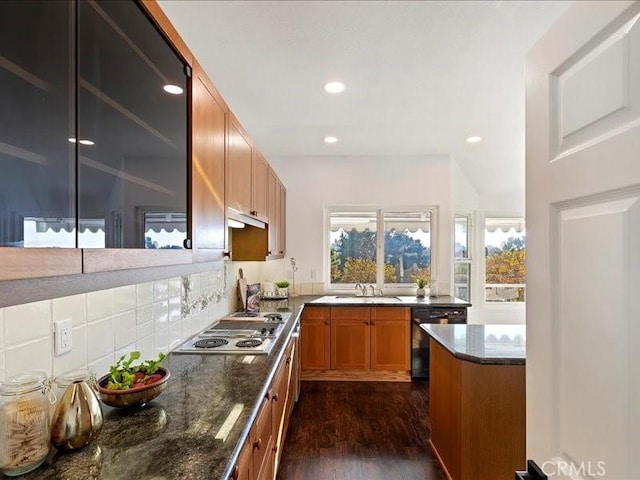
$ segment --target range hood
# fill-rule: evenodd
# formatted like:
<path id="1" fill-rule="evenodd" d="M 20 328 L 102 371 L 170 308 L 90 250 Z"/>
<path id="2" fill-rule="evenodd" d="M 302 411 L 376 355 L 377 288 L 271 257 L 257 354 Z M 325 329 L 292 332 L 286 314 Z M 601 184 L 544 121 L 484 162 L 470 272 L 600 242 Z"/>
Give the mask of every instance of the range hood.
<path id="1" fill-rule="evenodd" d="M 241 223 L 246 225 L 250 225 L 258 228 L 265 229 L 267 224 L 255 218 L 230 207 L 227 207 L 227 218 L 230 220 Z M 243 227 L 236 226 L 235 228 L 241 228 Z M 233 227 L 230 225 L 231 229 L 235 227 Z"/>

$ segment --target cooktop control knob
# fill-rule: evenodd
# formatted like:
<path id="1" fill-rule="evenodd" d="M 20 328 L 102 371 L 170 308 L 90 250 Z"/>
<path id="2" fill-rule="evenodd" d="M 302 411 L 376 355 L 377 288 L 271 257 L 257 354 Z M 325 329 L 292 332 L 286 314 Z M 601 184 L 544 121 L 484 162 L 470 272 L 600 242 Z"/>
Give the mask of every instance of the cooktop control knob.
<path id="1" fill-rule="evenodd" d="M 269 334 L 272 335 L 275 333 L 275 329 L 273 327 L 269 329 Z"/>
<path id="2" fill-rule="evenodd" d="M 262 328 L 261 330 L 261 334 L 264 335 L 266 335 L 267 331 L 267 329 L 266 328 Z"/>

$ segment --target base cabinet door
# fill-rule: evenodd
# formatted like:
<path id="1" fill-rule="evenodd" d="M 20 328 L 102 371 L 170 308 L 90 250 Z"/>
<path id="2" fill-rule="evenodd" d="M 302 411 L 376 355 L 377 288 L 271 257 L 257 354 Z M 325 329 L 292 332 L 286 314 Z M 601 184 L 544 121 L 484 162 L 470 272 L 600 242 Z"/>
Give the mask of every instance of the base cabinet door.
<path id="1" fill-rule="evenodd" d="M 330 368 L 334 370 L 364 370 L 369 368 L 370 362 L 369 307 L 331 307 L 331 359 Z"/>
<path id="2" fill-rule="evenodd" d="M 370 331 L 371 345 L 371 362 L 370 369 L 375 370 L 410 370 L 410 309 L 405 307 L 371 307 Z"/>
<path id="3" fill-rule="evenodd" d="M 301 370 L 328 370 L 330 367 L 330 311 L 329 307 L 305 307 L 301 316 L 300 358 Z"/>
<path id="4" fill-rule="evenodd" d="M 273 478 L 273 467 L 272 454 L 273 444 L 272 413 L 271 396 L 265 398 L 251 430 L 252 464 L 255 479 L 262 479 Z M 271 471 L 271 477 L 267 476 Z"/>

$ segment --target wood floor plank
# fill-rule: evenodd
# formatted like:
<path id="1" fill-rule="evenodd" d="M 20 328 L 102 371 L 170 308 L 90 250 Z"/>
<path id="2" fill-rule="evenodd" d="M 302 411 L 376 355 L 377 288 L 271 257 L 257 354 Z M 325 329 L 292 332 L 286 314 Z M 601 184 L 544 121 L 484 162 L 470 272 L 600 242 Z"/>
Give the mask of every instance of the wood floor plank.
<path id="1" fill-rule="evenodd" d="M 428 384 L 424 382 L 401 383 L 365 382 L 318 382 L 304 381 L 302 385 L 300 399 L 294 410 L 278 474 L 279 480 L 447 480 L 429 444 L 430 428 L 428 413 Z"/>

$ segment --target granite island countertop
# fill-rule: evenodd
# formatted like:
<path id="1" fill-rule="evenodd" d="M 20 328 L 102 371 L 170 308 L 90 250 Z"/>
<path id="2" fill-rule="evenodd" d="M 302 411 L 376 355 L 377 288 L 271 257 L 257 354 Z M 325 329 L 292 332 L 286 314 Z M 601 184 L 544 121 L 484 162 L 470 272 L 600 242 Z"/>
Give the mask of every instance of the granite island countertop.
<path id="1" fill-rule="evenodd" d="M 526 357 L 526 325 L 513 325 L 491 324 L 484 325 L 470 324 L 451 324 L 447 325 L 433 324 L 421 324 L 420 327 L 424 330 L 436 341 L 456 357 L 475 363 L 502 365 L 524 365 Z"/>
<path id="2" fill-rule="evenodd" d="M 19 478 L 27 480 L 94 480 L 153 479 L 176 480 L 227 479 L 231 474 L 244 440 L 248 433 L 292 333 L 301 307 L 306 301 L 317 297 L 296 297 L 285 304 L 292 314 L 270 355 L 169 354 L 164 364 L 171 372 L 172 376 L 165 391 L 153 401 L 141 408 L 129 410 L 120 410 L 103 405 L 104 426 L 96 441 L 80 451 L 55 455 L 43 466 Z M 226 419 L 238 417 L 227 432 L 222 427 Z"/>

